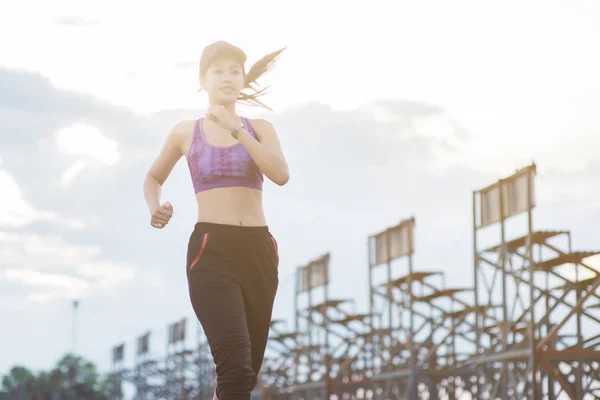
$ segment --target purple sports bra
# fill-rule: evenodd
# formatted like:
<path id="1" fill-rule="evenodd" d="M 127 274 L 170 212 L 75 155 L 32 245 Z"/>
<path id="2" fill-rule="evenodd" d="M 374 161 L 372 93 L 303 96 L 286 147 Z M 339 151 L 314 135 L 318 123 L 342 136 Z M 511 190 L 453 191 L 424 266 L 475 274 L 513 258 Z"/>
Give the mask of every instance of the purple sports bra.
<path id="1" fill-rule="evenodd" d="M 228 146 L 216 146 L 209 143 L 206 138 L 202 127 L 203 117 L 195 121 L 192 140 L 187 159 L 195 193 L 215 188 L 242 186 L 262 190 L 263 182 L 263 175 L 249 154 L 241 143 Z M 256 139 L 258 139 L 249 121 L 243 117 L 243 121 L 246 131 Z"/>

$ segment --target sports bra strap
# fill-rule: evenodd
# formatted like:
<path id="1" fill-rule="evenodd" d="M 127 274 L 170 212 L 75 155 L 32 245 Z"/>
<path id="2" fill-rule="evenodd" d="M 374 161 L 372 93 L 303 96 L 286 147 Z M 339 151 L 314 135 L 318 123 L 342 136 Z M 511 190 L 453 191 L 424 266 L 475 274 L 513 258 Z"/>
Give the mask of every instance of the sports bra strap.
<path id="1" fill-rule="evenodd" d="M 258 136 L 257 136 L 255 131 L 248 118 L 244 117 L 242 117 L 245 127 L 246 131 L 257 140 L 258 140 Z"/>

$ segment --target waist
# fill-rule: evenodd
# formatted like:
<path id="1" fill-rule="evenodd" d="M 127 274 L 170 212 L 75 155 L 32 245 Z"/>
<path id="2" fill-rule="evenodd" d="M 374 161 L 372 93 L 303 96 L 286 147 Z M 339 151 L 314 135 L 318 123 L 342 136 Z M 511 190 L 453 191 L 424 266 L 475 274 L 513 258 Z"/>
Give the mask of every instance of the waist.
<path id="1" fill-rule="evenodd" d="M 194 225 L 194 233 L 205 233 L 232 236 L 264 236 L 269 234 L 269 229 L 267 225 L 257 226 L 245 226 L 199 221 Z"/>
<path id="2" fill-rule="evenodd" d="M 266 221 L 263 208 L 262 199 L 262 191 L 244 187 L 234 187 L 232 188 L 218 188 L 197 193 L 196 196 L 198 208 L 197 218 L 198 222 L 206 222 L 238 226 L 240 225 L 249 226 L 255 226 L 266 225 Z"/>

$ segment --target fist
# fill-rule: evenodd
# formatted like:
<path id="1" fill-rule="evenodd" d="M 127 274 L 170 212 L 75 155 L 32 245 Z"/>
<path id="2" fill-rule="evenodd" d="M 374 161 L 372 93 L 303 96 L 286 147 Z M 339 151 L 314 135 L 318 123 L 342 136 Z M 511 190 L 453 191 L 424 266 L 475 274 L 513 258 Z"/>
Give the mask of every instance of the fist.
<path id="1" fill-rule="evenodd" d="M 166 226 L 173 215 L 173 207 L 169 202 L 165 202 L 164 204 L 154 209 L 151 213 L 151 225 L 156 228 L 161 229 Z"/>

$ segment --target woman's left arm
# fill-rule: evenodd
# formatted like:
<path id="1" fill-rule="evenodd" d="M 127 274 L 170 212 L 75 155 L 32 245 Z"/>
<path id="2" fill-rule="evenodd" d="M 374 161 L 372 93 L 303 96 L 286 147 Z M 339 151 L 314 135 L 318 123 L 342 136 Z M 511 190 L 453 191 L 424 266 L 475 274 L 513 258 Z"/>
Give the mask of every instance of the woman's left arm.
<path id="1" fill-rule="evenodd" d="M 271 123 L 263 119 L 253 119 L 252 126 L 260 141 L 258 141 L 244 129 L 239 130 L 238 138 L 259 168 L 271 181 L 278 185 L 283 186 L 289 181 L 289 172 L 287 163 L 281 147 L 278 135 Z"/>

